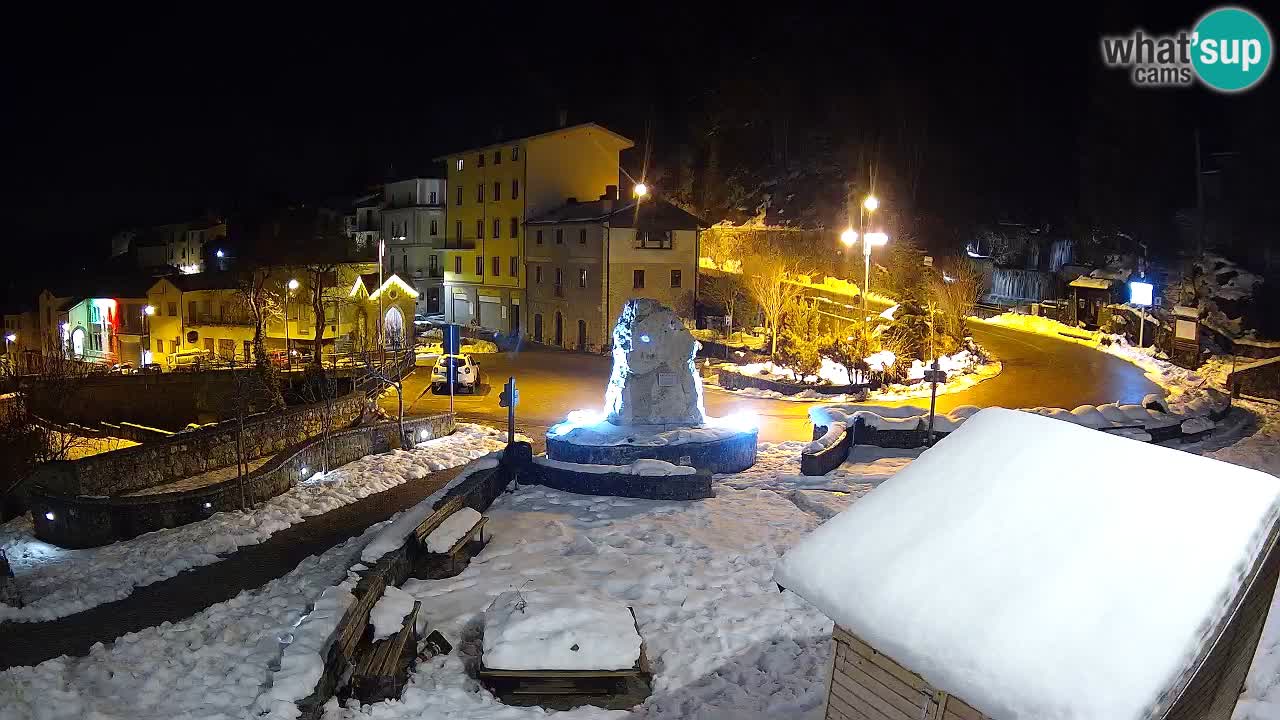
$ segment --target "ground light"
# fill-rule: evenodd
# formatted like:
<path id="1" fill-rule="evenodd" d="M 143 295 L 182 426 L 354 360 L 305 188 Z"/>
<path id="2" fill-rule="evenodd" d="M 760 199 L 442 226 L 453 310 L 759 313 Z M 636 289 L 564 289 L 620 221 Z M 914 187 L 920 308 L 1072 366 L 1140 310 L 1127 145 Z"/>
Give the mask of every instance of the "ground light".
<path id="1" fill-rule="evenodd" d="M 50 511 L 51 512 L 46 512 L 44 516 L 46 520 L 51 521 L 52 521 L 56 518 L 54 513 Z"/>

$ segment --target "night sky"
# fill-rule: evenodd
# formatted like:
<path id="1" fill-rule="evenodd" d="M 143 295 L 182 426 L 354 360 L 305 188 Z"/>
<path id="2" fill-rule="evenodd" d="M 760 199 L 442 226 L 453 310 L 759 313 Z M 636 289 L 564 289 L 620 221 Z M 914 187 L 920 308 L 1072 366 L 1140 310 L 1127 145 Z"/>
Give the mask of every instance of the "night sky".
<path id="1" fill-rule="evenodd" d="M 567 109 L 570 122 L 596 121 L 640 141 L 649 136 L 658 163 L 693 132 L 699 113 L 731 92 L 730 108 L 784 101 L 794 106 L 798 123 L 875 123 L 861 111 L 909 94 L 929 120 L 931 144 L 924 201 L 937 213 L 966 218 L 1000 204 L 1064 213 L 1077 202 L 1079 139 L 1098 88 L 1098 34 L 1188 27 L 1210 5 L 1167 3 L 1148 9 L 1074 3 L 1061 10 L 980 11 L 971 3 L 936 11 L 927 4 L 896 4 L 837 15 L 776 16 L 741 4 L 731 12 L 668 10 L 658 5 L 588 5 L 563 17 L 518 18 L 493 11 L 475 19 L 408 12 L 392 6 L 342 6 L 342 14 L 301 18 L 80 18 L 75 27 L 49 28 L 24 35 L 12 24 L 1 125 L 6 143 L 2 198 L 10 228 L 7 260 L 32 272 L 7 273 L 9 303 L 72 264 L 89 268 L 107 254 L 111 232 L 122 227 L 178 221 L 209 208 L 229 212 L 281 202 L 325 202 L 379 182 L 431 170 L 430 158 L 445 151 L 554 126 L 558 109 Z M 1168 148 L 1168 163 L 1190 163 L 1190 127 L 1213 128 L 1244 106 L 1200 90 L 1168 91 L 1154 99 L 1120 81 L 1120 104 L 1133 102 Z M 1156 194 L 1172 208 L 1189 204 L 1192 174 L 1165 179 Z M 623 164 L 638 170 L 644 152 L 633 151 Z"/>

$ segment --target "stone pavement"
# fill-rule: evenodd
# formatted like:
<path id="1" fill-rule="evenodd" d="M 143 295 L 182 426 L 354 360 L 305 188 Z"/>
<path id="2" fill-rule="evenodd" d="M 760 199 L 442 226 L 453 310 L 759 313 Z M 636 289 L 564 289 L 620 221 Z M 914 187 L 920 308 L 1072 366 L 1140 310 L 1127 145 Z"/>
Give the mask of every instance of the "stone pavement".
<path id="1" fill-rule="evenodd" d="M 427 475 L 307 520 L 273 535 L 266 542 L 241 548 L 217 563 L 193 569 L 163 581 L 137 588 L 129 597 L 56 620 L 42 623 L 0 623 L 0 669 L 36 664 L 63 655 L 84 656 L 95 642 L 110 643 L 123 634 L 191 616 L 209 606 L 234 597 L 243 590 L 256 588 L 293 570 L 306 557 L 316 555 L 363 532 L 367 528 L 416 503 L 441 487 L 460 471 L 460 467 Z"/>

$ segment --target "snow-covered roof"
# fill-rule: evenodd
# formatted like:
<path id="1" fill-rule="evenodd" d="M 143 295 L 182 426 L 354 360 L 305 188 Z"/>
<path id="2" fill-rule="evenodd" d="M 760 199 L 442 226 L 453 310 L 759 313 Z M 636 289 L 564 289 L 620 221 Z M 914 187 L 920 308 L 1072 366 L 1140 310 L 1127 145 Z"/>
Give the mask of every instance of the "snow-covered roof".
<path id="1" fill-rule="evenodd" d="M 1094 289 L 1109 289 L 1115 284 L 1114 280 L 1106 278 L 1098 278 L 1081 275 L 1069 283 L 1069 286 L 1074 287 Z"/>
<path id="2" fill-rule="evenodd" d="M 879 488 L 798 543 L 780 562 L 774 578 L 879 650 L 992 717 L 1142 719 L 1195 660 L 1211 629 L 1223 618 L 1280 513 L 1280 480 L 1262 472 L 1025 413 L 995 408 L 982 411 Z"/>

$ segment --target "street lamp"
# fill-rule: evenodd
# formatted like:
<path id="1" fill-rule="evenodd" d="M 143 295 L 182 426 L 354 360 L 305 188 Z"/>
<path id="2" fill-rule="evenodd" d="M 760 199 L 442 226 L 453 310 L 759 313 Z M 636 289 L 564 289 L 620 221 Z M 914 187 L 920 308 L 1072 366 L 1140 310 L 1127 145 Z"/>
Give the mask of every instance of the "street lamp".
<path id="1" fill-rule="evenodd" d="M 156 313 L 156 308 L 152 305 L 148 304 L 142 308 L 142 318 L 144 327 L 145 347 L 140 354 L 139 360 L 144 365 L 149 365 L 152 358 L 151 341 L 149 329 L 149 319 Z"/>
<path id="2" fill-rule="evenodd" d="M 863 206 L 867 212 L 874 212 L 879 206 L 879 200 L 873 195 L 868 195 L 863 202 Z"/>
<path id="3" fill-rule="evenodd" d="M 297 278 L 288 280 L 287 287 L 287 293 L 284 311 L 285 317 L 286 353 L 287 370 L 291 373 L 292 367 L 292 354 L 290 344 L 289 313 L 289 303 L 293 291 L 300 287 Z"/>
<path id="4" fill-rule="evenodd" d="M 851 228 L 847 228 L 840 234 L 840 240 L 845 247 L 850 248 L 855 244 L 859 236 L 859 234 Z"/>
<path id="5" fill-rule="evenodd" d="M 869 269 L 872 247 L 877 246 L 883 246 L 888 241 L 888 236 L 882 232 L 872 232 L 863 235 L 864 269 L 864 284 L 862 290 L 862 309 L 865 323 L 867 308 L 867 295 L 869 288 Z"/>
<path id="6" fill-rule="evenodd" d="M 636 197 L 642 199 L 648 195 L 649 190 L 646 183 L 640 182 L 634 186 L 634 193 Z"/>

